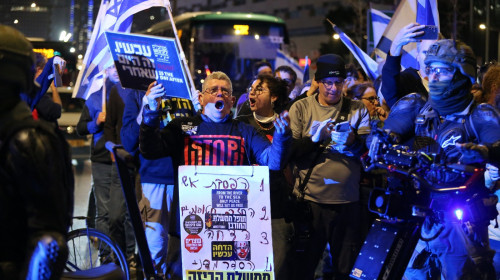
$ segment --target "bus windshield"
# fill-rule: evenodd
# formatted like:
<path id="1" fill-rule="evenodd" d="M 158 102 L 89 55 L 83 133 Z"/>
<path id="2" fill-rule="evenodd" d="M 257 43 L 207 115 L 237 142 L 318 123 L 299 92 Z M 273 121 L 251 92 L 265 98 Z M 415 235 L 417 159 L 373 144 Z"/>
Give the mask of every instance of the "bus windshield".
<path id="1" fill-rule="evenodd" d="M 232 79 L 235 96 L 243 93 L 253 77 L 253 64 L 258 61 L 265 60 L 273 64 L 279 50 L 288 42 L 288 35 L 284 21 L 278 18 L 266 15 L 239 13 L 223 13 L 197 12 L 182 15 L 174 19 L 182 46 L 188 60 L 189 67 L 197 88 L 201 89 L 201 84 L 208 73 L 215 71 L 225 72 Z M 166 21 L 153 26 L 145 32 L 149 34 L 169 37 L 173 37 L 172 29 L 170 23 Z"/>

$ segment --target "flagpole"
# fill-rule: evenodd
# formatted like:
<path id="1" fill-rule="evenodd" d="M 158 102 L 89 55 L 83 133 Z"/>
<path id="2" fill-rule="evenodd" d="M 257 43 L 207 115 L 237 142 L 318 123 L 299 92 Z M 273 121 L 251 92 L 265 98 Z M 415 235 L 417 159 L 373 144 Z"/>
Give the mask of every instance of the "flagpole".
<path id="1" fill-rule="evenodd" d="M 102 110 L 100 110 L 104 113 L 106 113 L 106 99 L 107 101 L 106 94 L 106 73 L 103 74 L 103 78 L 102 95 Z"/>
<path id="2" fill-rule="evenodd" d="M 189 88 L 191 89 L 190 94 L 190 99 L 192 100 L 193 99 L 193 95 L 196 90 L 191 73 L 186 60 L 185 54 L 183 50 L 178 36 L 177 29 L 174 22 L 171 9 L 170 1 L 168 0 L 167 1 L 166 6 L 174 35 L 175 37 L 175 41 L 178 47 L 180 53 L 179 54 L 181 60 L 182 60 L 184 68 L 186 72 L 191 87 Z"/>

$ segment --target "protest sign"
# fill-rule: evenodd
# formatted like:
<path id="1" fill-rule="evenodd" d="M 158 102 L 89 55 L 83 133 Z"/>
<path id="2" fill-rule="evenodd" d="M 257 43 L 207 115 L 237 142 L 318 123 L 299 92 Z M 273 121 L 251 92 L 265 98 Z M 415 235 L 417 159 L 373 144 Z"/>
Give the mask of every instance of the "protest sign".
<path id="1" fill-rule="evenodd" d="M 274 278 L 273 263 L 269 181 L 269 171 L 267 166 L 179 166 L 179 199 L 181 232 L 183 279 L 195 280 L 216 279 L 263 279 L 270 280 Z"/>
<path id="2" fill-rule="evenodd" d="M 174 39 L 152 36 L 111 32 L 106 32 L 106 37 L 122 86 L 128 88 L 146 91 L 150 83 L 156 80 L 163 85 L 168 96 L 190 99 L 189 87 L 179 58 L 179 54 Z"/>

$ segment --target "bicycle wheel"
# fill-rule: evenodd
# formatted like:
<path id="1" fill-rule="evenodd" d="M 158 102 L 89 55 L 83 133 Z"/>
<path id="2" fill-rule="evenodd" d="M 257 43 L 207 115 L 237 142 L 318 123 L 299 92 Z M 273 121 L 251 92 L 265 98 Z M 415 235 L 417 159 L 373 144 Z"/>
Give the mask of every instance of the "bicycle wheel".
<path id="1" fill-rule="evenodd" d="M 117 244 L 109 237 L 103 233 L 93 228 L 85 228 L 71 231 L 68 237 L 68 249 L 69 253 L 65 271 L 69 272 L 76 271 L 82 271 L 94 268 L 113 262 L 120 266 L 127 280 L 130 279 L 129 268 L 125 256 Z"/>

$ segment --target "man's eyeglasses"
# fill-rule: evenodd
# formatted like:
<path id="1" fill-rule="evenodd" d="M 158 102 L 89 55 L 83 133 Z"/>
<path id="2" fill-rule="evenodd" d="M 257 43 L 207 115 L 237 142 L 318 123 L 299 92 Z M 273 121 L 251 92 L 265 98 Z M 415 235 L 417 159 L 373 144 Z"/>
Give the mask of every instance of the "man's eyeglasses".
<path id="1" fill-rule="evenodd" d="M 269 92 L 269 90 L 268 89 L 264 89 L 262 86 L 258 86 L 254 88 L 253 87 L 249 87 L 248 90 L 249 95 L 253 94 L 254 95 L 258 96 L 264 93 L 265 92 Z"/>
<path id="2" fill-rule="evenodd" d="M 230 96 L 231 96 L 231 92 L 227 89 L 223 87 L 219 87 L 215 86 L 216 87 L 208 88 L 205 90 L 205 94 L 206 93 L 212 94 L 210 95 L 214 96 L 217 95 L 219 91 L 220 90 L 223 95 L 227 97 Z"/>
<path id="3" fill-rule="evenodd" d="M 336 88 L 341 87 L 344 81 L 342 80 L 332 81 L 324 80 L 319 81 L 326 87 L 324 88 L 331 89 L 334 84 Z"/>
<path id="4" fill-rule="evenodd" d="M 436 75 L 445 76 L 452 76 L 455 72 L 455 68 L 453 67 L 429 67 L 429 66 L 425 68 L 425 72 L 428 76 L 432 74 Z"/>
<path id="5" fill-rule="evenodd" d="M 380 100 L 378 96 L 372 96 L 370 97 L 362 97 L 362 99 L 367 100 L 373 104 L 375 104 L 375 103 L 377 100 L 380 104 Z"/>

